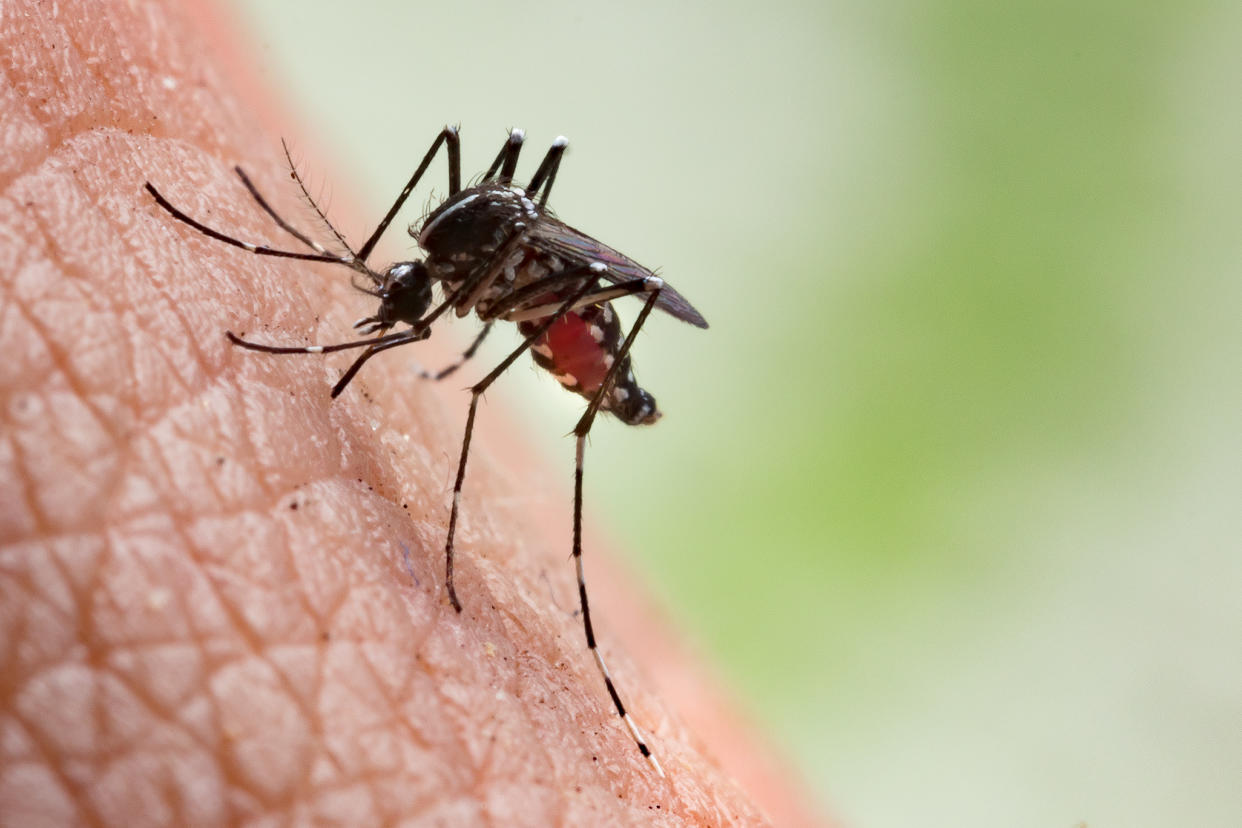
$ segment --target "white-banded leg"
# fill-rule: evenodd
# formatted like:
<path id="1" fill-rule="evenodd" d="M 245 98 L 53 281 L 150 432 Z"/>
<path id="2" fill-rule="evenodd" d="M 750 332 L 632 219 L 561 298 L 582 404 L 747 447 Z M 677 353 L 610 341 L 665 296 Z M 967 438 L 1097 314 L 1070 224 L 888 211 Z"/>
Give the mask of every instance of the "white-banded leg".
<path id="1" fill-rule="evenodd" d="M 365 347 L 364 352 L 358 356 L 333 387 L 330 394 L 333 399 L 339 396 L 369 359 L 388 349 L 429 338 L 431 323 L 449 308 L 455 306 L 463 294 L 470 292 L 481 282 L 495 277 L 496 265 L 478 271 L 463 281 L 461 285 L 437 307 L 406 331 L 365 339 L 330 345 L 300 346 L 272 346 L 245 340 L 228 331 L 226 335 L 233 344 L 252 350 L 276 354 L 318 354 Z M 367 317 L 355 323 L 354 328 L 365 334 L 375 333 L 392 327 L 376 317 Z M 479 346 L 488 330 L 486 326 L 457 364 L 442 372 L 446 376 L 467 360 Z M 510 241 L 514 244 L 520 242 L 520 234 Z M 588 266 L 584 271 L 599 272 Z M 588 290 L 595 282 L 585 285 Z"/>
<path id="2" fill-rule="evenodd" d="M 296 346 L 273 346 L 246 340 L 229 331 L 224 332 L 232 344 L 253 351 L 272 354 L 323 354 L 362 348 L 367 349 L 355 361 L 334 386 L 331 392 L 332 399 L 339 396 L 365 362 L 372 356 L 385 350 L 425 339 L 430 335 L 426 328 L 411 328 L 407 330 L 382 336 L 328 345 Z"/>
<path id="3" fill-rule="evenodd" d="M 536 172 L 527 185 L 527 194 L 532 199 L 538 197 L 538 203 L 541 208 L 546 206 L 562 157 L 568 145 L 568 140 L 563 136 L 558 136 L 549 149 Z M 539 193 L 542 186 L 543 192 Z"/>
<path id="4" fill-rule="evenodd" d="M 519 157 L 525 137 L 524 129 L 513 128 L 501 150 L 482 178 L 482 182 L 489 182 L 499 173 L 499 181 L 506 185 L 510 183 L 515 172 Z"/>
<path id="5" fill-rule="evenodd" d="M 358 261 L 353 255 L 341 256 L 319 251 L 321 249 L 307 238 L 281 221 L 281 226 L 317 251 L 310 253 L 277 249 L 264 244 L 256 244 L 235 238 L 202 223 L 193 218 L 173 205 L 148 181 L 144 186 L 159 205 L 174 218 L 188 225 L 200 233 L 216 240 L 258 255 L 328 263 L 342 264 L 351 267 L 356 267 Z M 238 167 L 236 170 L 249 187 L 250 185 L 244 174 Z M 274 214 L 260 198 L 260 203 L 270 215 Z M 252 187 L 252 194 L 258 193 Z"/>
<path id="6" fill-rule="evenodd" d="M 446 567 L 445 586 L 452 606 L 458 612 L 462 612 L 462 606 L 456 594 L 453 577 L 454 565 L 454 541 L 466 468 L 478 402 L 484 392 L 515 360 L 529 349 L 555 322 L 561 318 L 587 293 L 595 287 L 599 276 L 607 267 L 601 263 L 593 263 L 570 269 L 579 273 L 584 283 L 563 301 L 557 311 L 547 316 L 529 336 L 495 368 L 471 388 L 471 396 L 453 493 L 449 524 L 446 542 Z"/>
<path id="7" fill-rule="evenodd" d="M 306 253 L 276 249 L 264 244 L 250 243 L 225 234 L 198 221 L 174 206 L 148 181 L 144 186 L 159 205 L 175 218 L 209 237 L 255 254 L 284 258 L 342 264 L 365 273 L 378 283 L 383 279 L 367 267 L 365 262 L 376 244 L 429 166 L 442 144 L 447 144 L 450 196 L 460 191 L 460 140 L 456 127 L 445 127 L 437 137 L 409 181 L 366 242 L 357 252 L 342 256 L 331 253 L 280 217 L 261 195 L 240 167 L 234 168 L 251 195 L 262 208 L 283 229 L 316 252 Z M 329 227 L 338 240 L 349 250 L 342 237 L 329 222 Z M 305 188 L 295 168 L 294 176 L 305 195 Z M 323 219 L 328 222 L 312 199 L 311 204 Z"/>
<path id="8" fill-rule="evenodd" d="M 581 609 L 587 645 L 593 656 L 618 714 L 624 721 L 640 752 L 659 776 L 664 777 L 664 771 L 649 747 L 641 730 L 626 708 L 597 645 L 590 614 L 582 552 L 582 525 L 584 458 L 586 440 L 601 405 L 609 391 L 637 335 L 657 301 L 664 283 L 658 277 L 650 277 L 648 281 L 651 293 L 616 356 L 609 372 L 574 429 L 576 444 L 574 486 L 573 531 L 573 556 L 575 560 Z"/>
<path id="9" fill-rule="evenodd" d="M 575 280 L 579 277 L 567 277 L 556 273 L 497 297 L 479 311 L 480 316 L 489 320 L 497 318 L 515 322 L 540 319 L 553 312 L 559 307 L 559 301 L 543 301 L 547 296 L 563 289 L 569 279 Z M 572 310 L 609 301 L 613 299 L 648 291 L 651 277 L 643 277 L 599 287 L 583 296 Z"/>

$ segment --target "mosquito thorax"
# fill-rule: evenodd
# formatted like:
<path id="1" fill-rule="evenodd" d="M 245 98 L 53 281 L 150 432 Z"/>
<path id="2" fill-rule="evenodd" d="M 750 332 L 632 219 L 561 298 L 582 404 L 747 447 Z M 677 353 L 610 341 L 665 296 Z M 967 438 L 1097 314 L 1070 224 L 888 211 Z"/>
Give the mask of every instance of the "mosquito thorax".
<path id="1" fill-rule="evenodd" d="M 533 225 L 541 215 L 539 209 L 520 187 L 498 183 L 492 183 L 465 189 L 445 201 L 429 214 L 421 227 L 411 227 L 410 232 L 428 254 L 428 265 L 437 277 L 451 281 L 465 276 L 482 261 L 490 259 L 504 242 L 526 227 Z"/>
<path id="2" fill-rule="evenodd" d="M 432 301 L 431 275 L 422 261 L 396 263 L 388 268 L 384 275 L 384 281 L 378 293 L 382 303 L 376 317 L 386 325 L 401 323 L 413 325 L 420 320 L 427 311 Z"/>

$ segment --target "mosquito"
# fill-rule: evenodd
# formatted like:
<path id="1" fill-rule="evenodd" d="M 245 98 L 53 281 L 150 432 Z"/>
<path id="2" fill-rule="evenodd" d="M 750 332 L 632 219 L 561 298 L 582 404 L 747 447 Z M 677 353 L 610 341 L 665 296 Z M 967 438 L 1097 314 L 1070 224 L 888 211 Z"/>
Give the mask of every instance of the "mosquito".
<path id="1" fill-rule="evenodd" d="M 460 318 L 472 312 L 484 324 L 471 345 L 453 364 L 423 376 L 440 381 L 471 359 L 496 321 L 515 322 L 524 341 L 472 388 L 454 486 L 445 546 L 445 590 L 455 611 L 463 611 L 454 586 L 454 540 L 479 397 L 525 352 L 530 351 L 536 364 L 589 403 L 574 428 L 575 450 L 572 549 L 586 641 L 612 701 L 640 751 L 661 778 L 665 774 L 637 724 L 626 708 L 597 645 L 590 613 L 582 557 L 583 470 L 586 441 L 597 415 L 605 411 L 628 425 L 653 424 L 661 415 L 653 397 L 636 383 L 629 353 L 636 337 L 654 307 L 701 329 L 709 325 L 687 300 L 652 271 L 610 247 L 558 220 L 546 206 L 568 141 L 558 136 L 524 188 L 512 181 L 526 135 L 514 128 L 478 184 L 462 188 L 459 129 L 443 128 L 403 189 L 362 247 L 354 251 L 309 194 L 285 145 L 285 156 L 303 196 L 331 232 L 341 253 L 333 252 L 285 221 L 267 202 L 240 166 L 233 169 L 253 200 L 282 229 L 309 250 L 293 251 L 243 241 L 199 222 L 169 202 L 149 181 L 144 186 L 161 208 L 199 233 L 254 254 L 342 265 L 350 269 L 353 286 L 380 301 L 375 313 L 353 324 L 361 338 L 329 345 L 275 346 L 251 341 L 225 331 L 232 345 L 268 354 L 320 354 L 357 349 L 362 351 L 330 391 L 332 399 L 340 395 L 369 359 L 380 352 L 429 338 L 431 324 L 450 309 Z M 366 261 L 442 147 L 448 152 L 448 197 L 409 231 L 426 256 L 376 270 Z M 611 301 L 629 295 L 646 297 L 633 325 L 625 336 Z M 444 298 L 433 304 L 434 285 L 439 285 Z"/>

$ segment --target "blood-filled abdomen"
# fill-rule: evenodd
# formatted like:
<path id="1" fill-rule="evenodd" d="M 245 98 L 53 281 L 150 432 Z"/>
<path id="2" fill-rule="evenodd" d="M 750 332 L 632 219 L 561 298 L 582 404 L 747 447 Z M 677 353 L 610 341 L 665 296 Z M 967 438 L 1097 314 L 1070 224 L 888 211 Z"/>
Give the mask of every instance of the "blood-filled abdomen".
<path id="1" fill-rule="evenodd" d="M 623 338 L 619 321 L 609 303 L 572 311 L 556 321 L 532 346 L 532 353 L 537 364 L 551 373 L 564 387 L 589 399 L 593 399 L 614 363 Z M 617 369 L 616 377 L 600 406 L 628 424 L 649 424 L 659 418 L 660 413 L 652 396 L 636 384 L 628 354 Z M 519 328 L 525 336 L 533 333 L 545 320 L 536 319 L 519 322 Z"/>

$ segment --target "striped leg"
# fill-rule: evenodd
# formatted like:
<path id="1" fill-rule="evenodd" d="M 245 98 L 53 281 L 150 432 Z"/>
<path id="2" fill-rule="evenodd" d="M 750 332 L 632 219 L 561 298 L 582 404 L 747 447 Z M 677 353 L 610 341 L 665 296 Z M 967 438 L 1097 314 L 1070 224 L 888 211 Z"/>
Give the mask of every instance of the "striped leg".
<path id="1" fill-rule="evenodd" d="M 510 184 L 514 175 L 525 136 L 524 129 L 514 128 L 497 156 L 482 178 L 482 182 L 490 182 L 499 173 L 499 182 L 505 184 Z"/>
<path id="2" fill-rule="evenodd" d="M 462 612 L 462 605 L 455 592 L 454 579 L 454 541 L 466 468 L 478 402 L 484 392 L 515 360 L 529 349 L 555 322 L 561 318 L 587 293 L 596 286 L 603 264 L 593 263 L 572 269 L 579 272 L 583 282 L 554 313 L 550 314 L 513 352 L 486 376 L 471 388 L 471 396 L 453 493 L 449 524 L 446 541 L 446 567 L 445 586 L 451 604 L 458 613 Z"/>
<path id="3" fill-rule="evenodd" d="M 583 623 L 588 648 L 592 654 L 616 709 L 628 728 L 639 750 L 659 776 L 664 777 L 664 771 L 648 746 L 642 732 L 624 705 L 597 645 L 590 614 L 582 556 L 582 541 L 583 476 L 585 444 L 596 415 L 638 333 L 658 299 L 663 282 L 653 277 L 648 280 L 651 293 L 615 358 L 612 368 L 574 430 L 576 441 L 573 523 L 573 556 L 575 561 Z"/>
<path id="4" fill-rule="evenodd" d="M 559 136 L 554 141 L 527 187 L 528 194 L 532 199 L 537 197 L 540 208 L 545 207 L 549 197 L 559 166 L 562 157 L 568 145 L 567 139 L 563 136 Z M 542 186 L 543 192 L 539 193 Z"/>
<path id="5" fill-rule="evenodd" d="M 366 339 L 328 345 L 298 346 L 275 346 L 249 341 L 226 330 L 226 336 L 232 344 L 253 351 L 272 354 L 323 354 L 362 348 L 366 349 L 355 361 L 334 386 L 331 392 L 331 397 L 336 398 L 352 380 L 362 366 L 372 356 L 385 350 L 426 339 L 430 333 L 425 329 L 411 328 L 400 332 Z"/>

